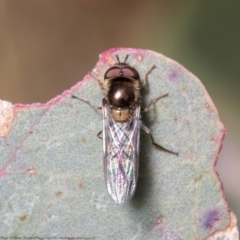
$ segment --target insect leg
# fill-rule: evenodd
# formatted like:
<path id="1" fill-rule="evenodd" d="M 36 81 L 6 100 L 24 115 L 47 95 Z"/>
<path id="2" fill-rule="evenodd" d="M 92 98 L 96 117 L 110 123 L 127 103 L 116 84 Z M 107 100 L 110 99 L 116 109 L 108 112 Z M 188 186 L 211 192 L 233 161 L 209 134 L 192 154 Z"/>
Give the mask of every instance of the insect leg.
<path id="1" fill-rule="evenodd" d="M 155 142 L 150 130 L 144 125 L 141 123 L 141 127 L 150 137 L 153 145 L 159 149 L 159 150 L 170 153 L 170 154 L 174 154 L 174 155 L 178 156 L 178 153 L 174 152 L 163 147 L 156 143 Z"/>
<path id="2" fill-rule="evenodd" d="M 141 109 L 141 111 L 146 112 L 148 111 L 151 106 L 155 104 L 161 99 L 169 95 L 168 94 L 167 92 L 166 94 L 162 95 L 157 98 L 151 100 L 151 101 L 147 107 Z"/>
<path id="3" fill-rule="evenodd" d="M 80 98 L 74 95 L 72 95 L 72 98 L 74 98 L 85 102 L 95 109 L 97 110 L 101 110 L 102 108 L 103 107 L 99 107 L 94 105 L 89 101 L 82 98 Z"/>
<path id="4" fill-rule="evenodd" d="M 92 78 L 96 80 L 98 84 L 100 89 L 104 92 L 107 90 L 105 89 L 103 83 L 96 77 L 91 73 L 93 72 L 89 72 L 89 75 L 92 77 L 94 77 Z"/>
<path id="5" fill-rule="evenodd" d="M 100 139 L 103 139 L 101 133 L 102 135 L 102 129 L 101 131 L 97 133 L 97 137 Z"/>
<path id="6" fill-rule="evenodd" d="M 148 76 L 156 67 L 154 64 L 145 74 L 144 79 L 141 83 L 141 88 L 145 87 L 147 85 L 148 77 Z"/>

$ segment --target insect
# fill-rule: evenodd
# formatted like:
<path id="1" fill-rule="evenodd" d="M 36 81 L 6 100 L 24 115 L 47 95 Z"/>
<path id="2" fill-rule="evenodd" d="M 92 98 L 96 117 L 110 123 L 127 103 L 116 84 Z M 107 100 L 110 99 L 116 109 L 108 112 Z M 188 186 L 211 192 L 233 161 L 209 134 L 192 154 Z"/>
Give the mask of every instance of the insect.
<path id="1" fill-rule="evenodd" d="M 134 194 L 137 185 L 139 162 L 140 127 L 150 136 L 153 145 L 160 150 L 173 154 L 177 156 L 178 153 L 168 150 L 159 145 L 155 142 L 149 129 L 141 122 L 141 111 L 148 111 L 149 108 L 162 98 L 168 96 L 168 94 L 162 95 L 155 99 L 153 99 L 147 107 L 143 109 L 141 108 L 140 89 L 146 85 L 148 74 L 155 68 L 153 67 L 146 73 L 143 81 L 140 80 L 140 76 L 137 70 L 126 63 L 128 56 L 128 54 L 123 62 L 120 61 L 118 55 L 116 57 L 118 62 L 107 70 L 104 76 L 104 84 L 98 80 L 101 89 L 105 91 L 105 96 L 102 100 L 102 108 L 101 106 L 103 117 L 103 130 L 97 134 L 99 138 L 102 132 L 103 146 L 103 156 L 105 181 L 108 192 L 116 203 L 122 204 L 131 199 Z M 96 107 L 86 100 L 73 96 L 73 97 L 84 101 L 96 108 Z"/>

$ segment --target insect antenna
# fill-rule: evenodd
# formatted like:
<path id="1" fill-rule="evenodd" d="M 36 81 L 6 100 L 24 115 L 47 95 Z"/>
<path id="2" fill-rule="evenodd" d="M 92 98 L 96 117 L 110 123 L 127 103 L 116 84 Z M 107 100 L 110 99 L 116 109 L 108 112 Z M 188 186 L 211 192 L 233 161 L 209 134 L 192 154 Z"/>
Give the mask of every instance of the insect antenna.
<path id="1" fill-rule="evenodd" d="M 118 63 L 117 62 L 118 65 L 125 64 L 126 64 L 126 62 L 129 56 L 129 55 L 130 54 L 126 55 L 124 62 L 121 62 L 118 55 L 116 55 L 116 56 Z"/>
<path id="2" fill-rule="evenodd" d="M 119 65 L 121 63 L 118 55 L 116 55 L 116 57 Z"/>
<path id="3" fill-rule="evenodd" d="M 127 59 L 128 59 L 129 55 L 126 55 L 125 59 L 123 63 L 126 63 Z"/>

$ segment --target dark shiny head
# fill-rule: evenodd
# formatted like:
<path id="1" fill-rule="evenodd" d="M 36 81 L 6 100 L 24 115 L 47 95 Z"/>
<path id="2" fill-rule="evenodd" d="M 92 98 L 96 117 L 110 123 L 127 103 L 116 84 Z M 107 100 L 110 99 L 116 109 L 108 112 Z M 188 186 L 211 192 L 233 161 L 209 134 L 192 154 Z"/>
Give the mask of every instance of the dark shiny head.
<path id="1" fill-rule="evenodd" d="M 128 57 L 128 54 L 125 58 L 124 62 L 120 62 L 118 55 L 115 57 L 117 57 L 118 63 L 117 63 L 112 67 L 107 70 L 104 76 L 104 80 L 108 79 L 123 78 L 130 79 L 134 79 L 139 81 L 140 77 L 139 74 L 136 69 L 130 66 L 126 63 L 126 61 Z"/>

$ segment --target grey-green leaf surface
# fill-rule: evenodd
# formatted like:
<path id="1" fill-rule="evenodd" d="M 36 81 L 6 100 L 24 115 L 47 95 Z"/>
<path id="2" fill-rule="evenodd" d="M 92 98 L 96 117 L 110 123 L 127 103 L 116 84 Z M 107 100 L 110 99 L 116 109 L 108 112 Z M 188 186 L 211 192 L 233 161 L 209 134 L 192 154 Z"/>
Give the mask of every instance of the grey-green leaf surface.
<path id="1" fill-rule="evenodd" d="M 229 226 L 230 220 L 229 208 L 224 198 L 221 185 L 214 168 L 225 132 L 215 107 L 201 82 L 178 63 L 160 54 L 148 50 L 116 48 L 102 53 L 99 61 L 93 71 L 69 90 L 45 104 L 14 105 L 14 117 L 9 134 L 0 138 L 0 191 L 0 236 L 50 238 L 111 239 L 204 239 L 217 231 L 224 231 Z M 96 79 L 103 81 L 104 72 L 116 63 L 116 54 L 122 61 L 129 54 L 127 62 L 139 72 L 142 80 L 150 67 L 157 66 L 148 76 L 148 86 L 143 89 L 141 96 L 143 106 L 147 106 L 151 100 L 168 92 L 169 96 L 161 99 L 146 113 L 142 113 L 142 121 L 151 131 L 156 142 L 166 148 L 179 153 L 179 156 L 160 151 L 153 146 L 148 135 L 141 132 L 139 179 L 135 194 L 131 201 L 122 205 L 116 204 L 108 194 L 104 182 L 102 148 L 102 141 L 96 135 L 102 128 L 101 112 L 80 99 L 72 98 L 72 94 L 89 101 L 96 106 L 101 106 L 101 101 L 104 95 Z"/>

